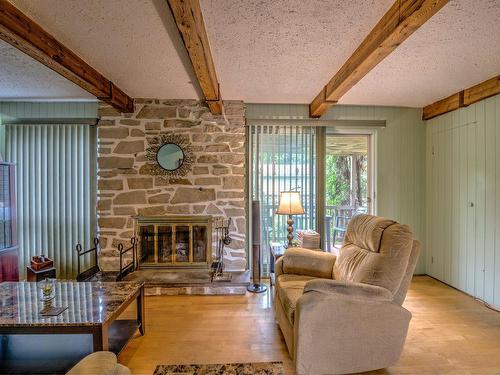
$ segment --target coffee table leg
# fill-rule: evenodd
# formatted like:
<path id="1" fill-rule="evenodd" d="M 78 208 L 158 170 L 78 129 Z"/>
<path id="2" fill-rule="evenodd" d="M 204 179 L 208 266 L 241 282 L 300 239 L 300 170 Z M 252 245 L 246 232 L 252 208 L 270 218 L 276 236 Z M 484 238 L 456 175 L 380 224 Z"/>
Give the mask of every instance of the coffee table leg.
<path id="1" fill-rule="evenodd" d="M 96 328 L 92 335 L 93 335 L 93 350 L 94 352 L 99 351 L 105 351 L 109 350 L 109 344 L 108 329 L 105 327 L 101 326 L 101 327 Z"/>
<path id="2" fill-rule="evenodd" d="M 144 287 L 141 287 L 139 295 L 137 297 L 137 319 L 139 331 L 143 336 L 145 333 L 145 324 L 144 320 L 145 314 L 144 293 Z"/>

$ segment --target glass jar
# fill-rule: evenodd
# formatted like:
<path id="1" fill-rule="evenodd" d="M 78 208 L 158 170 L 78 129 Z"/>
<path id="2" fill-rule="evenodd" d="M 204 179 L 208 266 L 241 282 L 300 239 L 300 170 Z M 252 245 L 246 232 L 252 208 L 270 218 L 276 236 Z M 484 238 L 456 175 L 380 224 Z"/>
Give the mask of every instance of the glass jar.
<path id="1" fill-rule="evenodd" d="M 51 300 L 55 298 L 55 279 L 51 279 L 45 278 L 44 280 L 40 281 L 37 285 L 41 295 L 41 301 L 46 302 Z"/>

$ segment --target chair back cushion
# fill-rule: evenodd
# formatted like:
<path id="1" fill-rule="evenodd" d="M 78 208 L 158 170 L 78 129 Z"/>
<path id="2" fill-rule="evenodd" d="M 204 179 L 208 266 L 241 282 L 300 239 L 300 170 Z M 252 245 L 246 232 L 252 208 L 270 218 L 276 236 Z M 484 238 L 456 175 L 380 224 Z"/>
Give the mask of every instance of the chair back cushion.
<path id="1" fill-rule="evenodd" d="M 393 302 L 398 303 L 396 304 L 402 305 L 404 301 L 415 270 L 418 259 L 420 253 L 421 245 L 419 241 L 415 240 L 413 242 L 411 253 L 406 271 L 397 293 L 394 295 Z"/>
<path id="2" fill-rule="evenodd" d="M 335 280 L 349 281 L 369 284 L 387 288 L 393 295 L 397 293 L 407 270 L 413 243 L 413 235 L 407 225 L 403 225 L 386 218 L 363 214 L 353 217 L 349 223 L 342 247 L 335 263 L 333 272 Z"/>

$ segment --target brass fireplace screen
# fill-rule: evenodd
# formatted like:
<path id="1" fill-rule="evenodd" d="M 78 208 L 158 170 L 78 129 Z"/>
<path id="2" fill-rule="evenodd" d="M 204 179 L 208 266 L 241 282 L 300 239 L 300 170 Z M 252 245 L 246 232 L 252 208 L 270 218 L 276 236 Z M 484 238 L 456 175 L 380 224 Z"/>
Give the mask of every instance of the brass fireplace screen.
<path id="1" fill-rule="evenodd" d="M 190 267 L 209 267 L 211 260 L 211 217 L 207 216 L 166 216 L 164 217 L 141 217 L 137 218 L 137 236 L 139 239 L 139 247 L 138 258 L 140 266 Z"/>

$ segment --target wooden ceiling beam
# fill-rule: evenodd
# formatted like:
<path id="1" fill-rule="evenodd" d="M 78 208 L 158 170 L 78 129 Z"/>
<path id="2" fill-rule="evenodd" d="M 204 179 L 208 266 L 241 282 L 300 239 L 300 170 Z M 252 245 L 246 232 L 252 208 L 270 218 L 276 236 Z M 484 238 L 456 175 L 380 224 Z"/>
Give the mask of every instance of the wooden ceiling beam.
<path id="1" fill-rule="evenodd" d="M 500 75 L 491 78 L 478 84 L 463 90 L 448 97 L 437 101 L 423 108 L 422 119 L 424 120 L 428 120 L 432 118 L 460 108 L 465 107 L 479 101 L 495 95 L 500 94 Z"/>
<path id="2" fill-rule="evenodd" d="M 422 116 L 424 120 L 432 118 L 444 113 L 452 111 L 457 109 L 463 106 L 463 96 L 464 92 L 462 91 L 440 100 L 434 103 L 423 108 L 423 116 Z"/>
<path id="3" fill-rule="evenodd" d="M 61 43 L 39 25 L 6 0 L 0 0 L 0 38 L 11 45 L 20 50 L 79 86 L 99 99 L 111 105 L 122 112 L 133 112 L 133 100 L 113 83 L 101 74 L 68 48 Z"/>
<path id="4" fill-rule="evenodd" d="M 198 80 L 208 105 L 213 114 L 222 114 L 222 100 L 220 96 L 220 90 L 215 68 L 210 49 L 208 38 L 205 27 L 199 0 L 168 0 L 168 3 L 188 53 Z"/>
<path id="5" fill-rule="evenodd" d="M 397 0 L 380 20 L 350 57 L 310 104 L 310 117 L 320 117 L 369 72 L 421 26 L 443 7 L 449 0 Z"/>

